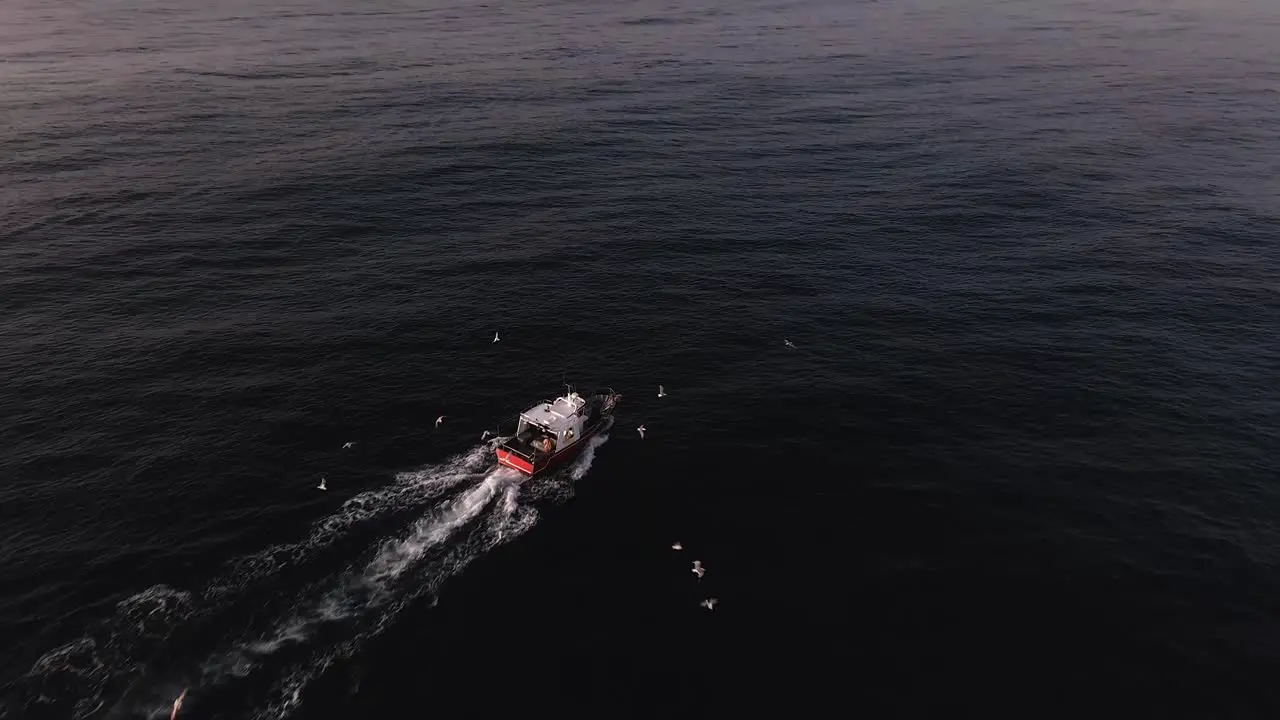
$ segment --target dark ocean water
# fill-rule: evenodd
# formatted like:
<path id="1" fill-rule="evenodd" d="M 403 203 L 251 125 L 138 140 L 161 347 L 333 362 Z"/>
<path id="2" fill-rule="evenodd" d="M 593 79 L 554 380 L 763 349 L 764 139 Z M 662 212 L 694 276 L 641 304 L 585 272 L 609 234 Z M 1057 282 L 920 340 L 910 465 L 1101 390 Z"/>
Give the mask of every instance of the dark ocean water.
<path id="1" fill-rule="evenodd" d="M 7 0 L 0 20 L 0 718 L 159 718 L 186 686 L 181 718 L 681 716 L 775 712 L 865 715 L 1276 717 L 1280 650 L 1280 7 L 1268 0 L 762 0 L 466 2 Z M 481 434 L 566 382 L 623 391 L 617 424 L 570 470 L 523 484 L 494 471 Z"/>

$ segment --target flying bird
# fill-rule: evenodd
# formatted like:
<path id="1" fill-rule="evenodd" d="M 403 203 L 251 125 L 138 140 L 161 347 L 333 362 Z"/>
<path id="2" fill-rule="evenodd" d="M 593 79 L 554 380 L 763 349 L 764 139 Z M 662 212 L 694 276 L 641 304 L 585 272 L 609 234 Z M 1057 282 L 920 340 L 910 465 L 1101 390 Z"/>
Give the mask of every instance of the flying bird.
<path id="1" fill-rule="evenodd" d="M 327 490 L 326 478 L 322 476 L 322 477 L 318 486 L 317 485 L 317 489 L 322 490 L 322 491 Z"/>
<path id="2" fill-rule="evenodd" d="M 709 610 L 714 610 L 715 605 L 719 602 L 717 598 L 708 598 L 700 603 L 700 606 L 707 608 Z"/>
<path id="3" fill-rule="evenodd" d="M 704 576 L 705 570 L 702 565 L 701 561 L 695 560 L 693 564 L 692 572 L 700 579 Z"/>
<path id="4" fill-rule="evenodd" d="M 794 348 L 796 347 L 794 343 L 793 343 L 788 339 L 784 339 L 784 344 L 788 347 Z"/>
<path id="5" fill-rule="evenodd" d="M 343 449 L 350 449 L 354 446 L 355 442 L 347 442 L 343 445 Z"/>
<path id="6" fill-rule="evenodd" d="M 492 343 L 496 343 L 499 342 L 500 338 L 499 339 L 499 334 L 496 330 L 495 333 Z"/>
<path id="7" fill-rule="evenodd" d="M 671 545 L 671 549 L 677 551 L 683 550 L 683 547 L 681 543 L 677 541 Z"/>
<path id="8" fill-rule="evenodd" d="M 171 713 L 170 720 L 175 720 L 179 711 L 186 694 L 187 694 L 187 688 L 184 688 L 173 704 L 173 707 Z"/>
<path id="9" fill-rule="evenodd" d="M 638 425 L 637 430 L 641 438 L 644 439 L 646 430 L 643 424 L 639 426 Z"/>
<path id="10" fill-rule="evenodd" d="M 666 394 L 663 386 L 659 384 L 658 395 L 657 395 L 659 398 L 666 397 L 667 394 Z"/>
<path id="11" fill-rule="evenodd" d="M 445 416 L 443 415 L 438 417 L 435 423 L 435 427 L 437 428 L 443 423 Z"/>

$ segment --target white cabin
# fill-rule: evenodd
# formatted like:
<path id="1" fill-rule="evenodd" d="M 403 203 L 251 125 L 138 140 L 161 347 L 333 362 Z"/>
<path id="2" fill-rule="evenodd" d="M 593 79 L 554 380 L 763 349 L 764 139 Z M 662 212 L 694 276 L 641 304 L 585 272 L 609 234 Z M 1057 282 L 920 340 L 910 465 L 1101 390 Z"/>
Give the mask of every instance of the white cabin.
<path id="1" fill-rule="evenodd" d="M 539 434 L 551 437 L 554 444 L 551 452 L 557 452 L 571 445 L 579 439 L 583 430 L 584 415 L 583 411 L 587 401 L 575 392 L 571 392 L 567 395 L 560 397 L 551 402 L 545 402 L 535 406 L 521 414 L 516 434 L 517 438 L 527 437 L 531 434 Z M 532 429 L 533 433 L 525 434 Z"/>

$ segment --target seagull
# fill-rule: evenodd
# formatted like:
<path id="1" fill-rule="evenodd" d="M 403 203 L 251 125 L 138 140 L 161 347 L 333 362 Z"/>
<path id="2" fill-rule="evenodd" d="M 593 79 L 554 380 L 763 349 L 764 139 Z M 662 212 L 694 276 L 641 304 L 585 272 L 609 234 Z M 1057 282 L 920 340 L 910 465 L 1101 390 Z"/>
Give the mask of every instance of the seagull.
<path id="1" fill-rule="evenodd" d="M 174 702 L 171 713 L 170 720 L 175 720 L 187 692 L 187 688 L 184 688 L 181 693 Z"/>
<path id="2" fill-rule="evenodd" d="M 499 337 L 499 333 L 495 331 L 495 334 L 492 343 L 496 343 L 499 342 L 500 338 Z"/>
<path id="3" fill-rule="evenodd" d="M 657 395 L 659 398 L 666 397 L 667 394 L 666 394 L 663 386 L 659 384 L 658 395 Z"/>
<path id="4" fill-rule="evenodd" d="M 700 579 L 704 576 L 705 570 L 702 566 L 701 561 L 695 560 L 693 564 L 692 572 Z"/>
<path id="5" fill-rule="evenodd" d="M 683 550 L 683 545 L 678 541 L 671 545 L 671 549 L 677 551 Z"/>
<path id="6" fill-rule="evenodd" d="M 316 489 L 323 490 L 327 490 L 326 478 L 322 476 L 321 480 Z"/>
<path id="7" fill-rule="evenodd" d="M 707 608 L 709 610 L 714 610 L 714 606 L 718 603 L 718 598 L 708 598 L 700 603 L 700 606 Z"/>
<path id="8" fill-rule="evenodd" d="M 438 417 L 435 423 L 435 427 L 437 428 L 443 423 L 445 416 L 443 415 Z"/>
<path id="9" fill-rule="evenodd" d="M 644 439 L 646 430 L 643 424 L 638 426 L 637 430 L 641 438 Z"/>
<path id="10" fill-rule="evenodd" d="M 784 339 L 784 344 L 788 347 L 794 348 L 796 347 L 794 343 L 793 343 L 788 339 Z"/>
<path id="11" fill-rule="evenodd" d="M 355 444 L 352 440 L 352 442 L 347 442 L 343 445 L 343 449 L 351 449 L 354 445 Z"/>

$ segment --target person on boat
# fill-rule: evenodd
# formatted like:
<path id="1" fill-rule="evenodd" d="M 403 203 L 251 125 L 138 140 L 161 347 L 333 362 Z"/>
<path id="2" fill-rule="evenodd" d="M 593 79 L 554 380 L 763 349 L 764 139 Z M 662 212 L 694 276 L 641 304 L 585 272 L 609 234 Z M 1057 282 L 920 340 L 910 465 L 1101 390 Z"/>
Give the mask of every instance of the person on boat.
<path id="1" fill-rule="evenodd" d="M 554 440 L 550 436 L 546 436 L 543 440 L 542 447 L 543 451 L 549 454 L 555 450 L 555 444 Z"/>

